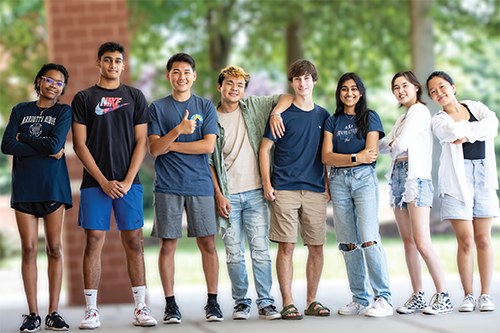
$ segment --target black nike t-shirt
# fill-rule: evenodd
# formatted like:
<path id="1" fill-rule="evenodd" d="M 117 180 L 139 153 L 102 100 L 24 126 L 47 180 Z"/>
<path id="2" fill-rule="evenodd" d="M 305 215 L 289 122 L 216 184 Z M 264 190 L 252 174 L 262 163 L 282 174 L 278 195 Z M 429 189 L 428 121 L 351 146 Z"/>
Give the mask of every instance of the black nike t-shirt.
<path id="1" fill-rule="evenodd" d="M 105 177 L 109 180 L 123 181 L 127 173 L 135 146 L 135 135 L 134 126 L 151 122 L 146 100 L 142 92 L 138 89 L 123 84 L 115 89 L 105 89 L 96 85 L 77 93 L 72 102 L 73 120 L 87 127 L 87 139 L 86 144 L 97 165 Z M 98 183 L 84 168 L 83 179 L 81 188 L 99 187 Z M 141 184 L 137 174 L 133 183 Z"/>

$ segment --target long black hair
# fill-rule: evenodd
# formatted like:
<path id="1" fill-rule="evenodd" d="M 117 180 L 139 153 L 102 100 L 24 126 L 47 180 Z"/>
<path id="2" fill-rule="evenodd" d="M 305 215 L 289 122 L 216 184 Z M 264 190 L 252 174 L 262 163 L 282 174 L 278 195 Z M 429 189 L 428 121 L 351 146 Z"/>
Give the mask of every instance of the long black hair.
<path id="1" fill-rule="evenodd" d="M 38 97 L 40 94 L 40 86 L 38 83 L 39 79 L 43 81 L 42 76 L 45 76 L 46 73 L 51 70 L 56 70 L 62 73 L 64 77 L 64 82 L 65 84 L 62 90 L 61 95 L 61 96 L 64 94 L 66 86 L 67 86 L 69 78 L 69 75 L 65 67 L 62 65 L 51 63 L 47 64 L 44 64 L 36 76 L 35 80 L 34 81 L 34 89 Z"/>
<path id="2" fill-rule="evenodd" d="M 357 136 L 359 139 L 366 138 L 369 126 L 369 112 L 374 112 L 367 108 L 366 95 L 366 89 L 360 77 L 356 73 L 350 72 L 346 73 L 339 79 L 336 91 L 336 101 L 337 107 L 334 116 L 338 116 L 344 114 L 344 103 L 340 100 L 340 95 L 343 83 L 348 80 L 353 79 L 361 95 L 359 100 L 355 106 L 355 123 L 358 127 Z"/>

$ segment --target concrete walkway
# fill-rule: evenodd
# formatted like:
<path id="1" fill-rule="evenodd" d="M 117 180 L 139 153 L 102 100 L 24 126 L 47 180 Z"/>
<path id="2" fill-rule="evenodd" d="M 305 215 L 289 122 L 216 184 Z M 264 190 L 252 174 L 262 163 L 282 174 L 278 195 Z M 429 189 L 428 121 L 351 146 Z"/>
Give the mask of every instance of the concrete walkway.
<path id="1" fill-rule="evenodd" d="M 181 325 L 165 325 L 161 323 L 164 306 L 164 301 L 161 289 L 148 289 L 148 305 L 152 310 L 152 314 L 159 322 L 158 326 L 151 328 L 134 327 L 131 323 L 133 304 L 99 306 L 102 327 L 95 332 L 171 332 L 175 333 L 188 332 L 238 333 L 255 332 L 291 333 L 296 332 L 360 332 L 409 333 L 418 332 L 455 333 L 459 332 L 496 333 L 500 332 L 500 274 L 496 273 L 492 284 L 493 288 L 491 295 L 496 302 L 497 308 L 496 312 L 482 313 L 476 310 L 472 313 L 459 313 L 457 309 L 463 297 L 458 275 L 448 275 L 446 279 L 455 309 L 452 314 L 437 316 L 427 316 L 420 313 L 412 315 L 398 315 L 382 318 L 370 318 L 362 316 L 341 316 L 336 313 L 337 309 L 350 301 L 350 294 L 346 280 L 322 281 L 318 294 L 318 300 L 332 309 L 332 315 L 328 317 L 306 317 L 300 321 L 269 321 L 259 320 L 256 307 L 252 307 L 250 319 L 245 321 L 235 321 L 231 319 L 233 305 L 229 285 L 221 286 L 219 292 L 219 299 L 226 321 L 218 323 L 205 323 L 203 307 L 206 301 L 206 292 L 203 286 L 184 287 L 176 289 L 176 297 L 183 316 Z M 18 332 L 22 321 L 21 314 L 26 313 L 26 306 L 15 301 L 12 307 L 0 298 L 0 333 Z M 391 288 L 395 307 L 402 305 L 410 295 L 410 284 L 407 278 L 391 279 Z M 77 332 L 79 321 L 83 318 L 84 306 L 72 307 L 62 306 L 59 311 L 70 325 L 70 331 Z M 298 282 L 293 285 L 294 298 L 299 309 L 305 309 L 305 282 Z M 428 301 L 434 290 L 431 279 L 427 279 L 424 283 Z M 277 285 L 275 284 L 271 293 L 277 298 L 276 305 L 281 310 L 281 302 Z M 46 316 L 47 301 L 40 301 L 41 315 Z M 474 288 L 476 294 L 480 293 L 477 275 Z M 255 300 L 255 292 L 251 289 L 250 296 Z"/>

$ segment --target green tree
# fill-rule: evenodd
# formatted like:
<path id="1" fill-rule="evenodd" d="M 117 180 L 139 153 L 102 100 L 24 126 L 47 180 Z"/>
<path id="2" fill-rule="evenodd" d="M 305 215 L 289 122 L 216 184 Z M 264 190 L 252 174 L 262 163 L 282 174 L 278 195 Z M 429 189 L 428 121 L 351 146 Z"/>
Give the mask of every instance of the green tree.
<path id="1" fill-rule="evenodd" d="M 33 1 L 21 0 L 17 1 L 7 0 L 1 0 L 0 5 L 0 113 L 4 121 L 11 112 L 12 107 L 21 102 L 30 100 L 34 98 L 33 83 L 36 74 L 43 64 L 47 62 L 47 37 L 45 27 L 45 9 L 42 1 Z"/>

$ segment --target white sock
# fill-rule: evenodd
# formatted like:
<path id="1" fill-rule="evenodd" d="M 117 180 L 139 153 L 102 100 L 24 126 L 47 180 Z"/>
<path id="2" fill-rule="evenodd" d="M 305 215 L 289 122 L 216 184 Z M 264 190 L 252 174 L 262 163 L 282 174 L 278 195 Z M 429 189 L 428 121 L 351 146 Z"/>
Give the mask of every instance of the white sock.
<path id="1" fill-rule="evenodd" d="M 142 304 L 144 307 L 145 303 L 146 291 L 146 286 L 139 286 L 135 287 L 132 287 L 133 295 L 135 303 L 136 308 L 138 308 L 138 305 Z"/>
<path id="2" fill-rule="evenodd" d="M 96 306 L 97 294 L 97 290 L 95 289 L 84 289 L 85 298 L 86 300 L 87 308 L 94 307 L 92 308 L 97 308 Z"/>

